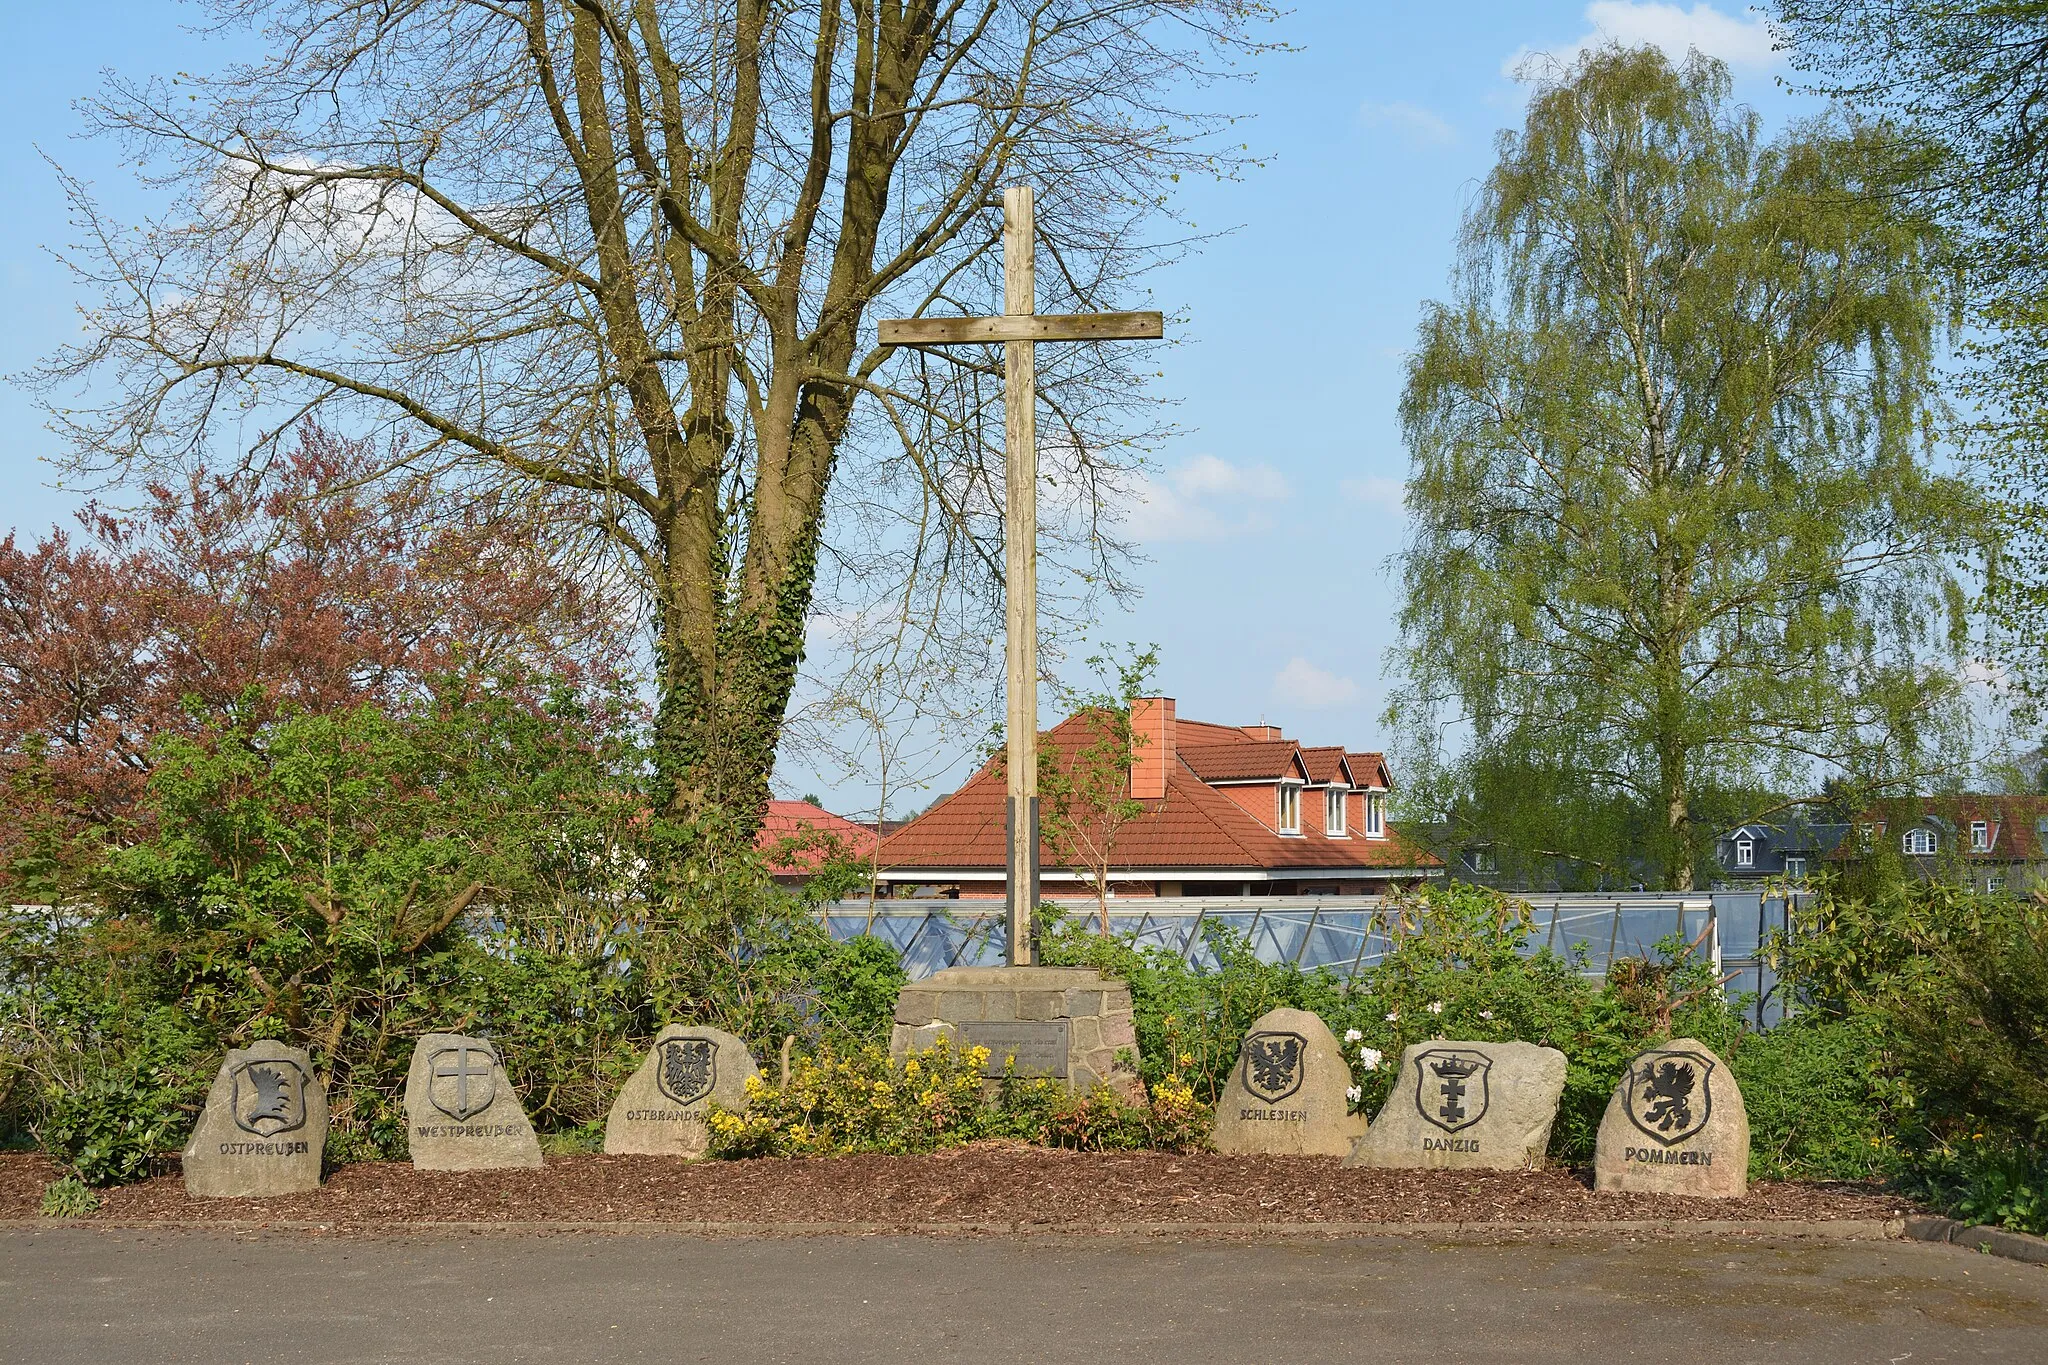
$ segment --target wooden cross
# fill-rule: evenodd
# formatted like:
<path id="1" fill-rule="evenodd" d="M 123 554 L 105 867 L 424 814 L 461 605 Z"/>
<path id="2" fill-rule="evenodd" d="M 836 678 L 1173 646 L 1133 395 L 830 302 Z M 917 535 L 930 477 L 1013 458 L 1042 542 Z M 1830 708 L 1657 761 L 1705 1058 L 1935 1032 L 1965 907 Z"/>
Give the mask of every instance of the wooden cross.
<path id="1" fill-rule="evenodd" d="M 1037 315 L 1035 309 L 1033 190 L 1020 184 L 1004 191 L 1005 314 L 992 317 L 951 317 L 884 320 L 878 325 L 882 344 L 909 346 L 1005 343 L 1007 770 L 1006 833 L 1007 962 L 1012 966 L 1030 965 L 1034 959 L 1033 918 L 1040 899 L 1037 763 L 1036 538 L 1035 343 L 1039 341 L 1157 339 L 1163 335 L 1163 318 L 1158 312 Z"/>

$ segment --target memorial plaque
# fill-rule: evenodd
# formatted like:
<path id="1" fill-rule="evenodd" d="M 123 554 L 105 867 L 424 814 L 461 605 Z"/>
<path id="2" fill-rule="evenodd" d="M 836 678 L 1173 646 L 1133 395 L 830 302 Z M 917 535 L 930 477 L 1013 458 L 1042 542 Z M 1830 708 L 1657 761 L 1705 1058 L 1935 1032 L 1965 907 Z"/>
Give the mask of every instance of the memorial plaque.
<path id="1" fill-rule="evenodd" d="M 326 1097 L 306 1052 L 274 1041 L 258 1041 L 246 1049 L 229 1052 L 208 1094 L 206 1105 L 183 1154 L 183 1175 L 188 1193 L 201 1198 L 271 1196 L 314 1190 L 319 1186 L 327 1122 Z"/>
<path id="2" fill-rule="evenodd" d="M 1066 1077 L 1069 1051 L 1069 1020 L 1062 1019 L 1045 1021 L 968 1021 L 955 1026 L 960 1046 L 985 1046 L 991 1051 L 983 1074 L 996 1079 L 1007 1071 L 1019 1077 Z M 1010 1068 L 1009 1059 L 1014 1055 L 1014 1069 Z"/>
<path id="3" fill-rule="evenodd" d="M 992 1094 L 1004 1074 L 1007 1059 L 1015 1057 L 1014 1076 L 1055 1079 L 1084 1094 L 1101 1084 L 1131 1101 L 1144 1101 L 1145 1089 L 1135 1067 L 1135 1018 L 1128 985 L 1088 968 L 1013 967 L 1009 968 L 950 968 L 904 986 L 898 997 L 890 1040 L 891 1055 L 900 1058 L 950 1037 L 956 1047 L 985 1046 L 990 1050 L 983 1088 Z"/>
<path id="4" fill-rule="evenodd" d="M 1695 1039 L 1679 1039 L 1635 1056 L 1620 1078 L 1598 1131 L 1595 1161 L 1596 1189 L 1716 1197 L 1738 1197 L 1746 1192 L 1749 1151 L 1748 1121 L 1739 1088 L 1724 1061 Z"/>
<path id="5" fill-rule="evenodd" d="M 624 1085 L 608 1116 L 603 1150 L 608 1154 L 645 1154 L 677 1156 L 692 1159 L 704 1156 L 709 1148 L 708 1107 L 715 1102 L 730 1111 L 742 1112 L 750 1105 L 745 1084 L 760 1073 L 742 1038 L 708 1026 L 671 1024 L 661 1031 L 640 1067 Z"/>
<path id="6" fill-rule="evenodd" d="M 541 1167 L 542 1159 L 538 1141 L 495 1048 L 486 1040 L 453 1034 L 428 1033 L 416 1042 L 404 1097 L 410 1158 L 417 1169 L 462 1170 Z"/>
<path id="7" fill-rule="evenodd" d="M 1350 1114 L 1348 1092 L 1353 1079 L 1342 1045 L 1320 1017 L 1307 1011 L 1279 1007 L 1255 1020 L 1242 1045 L 1240 1058 L 1216 1104 L 1212 1139 L 1217 1151 L 1229 1154 L 1344 1157 L 1367 1128 L 1366 1116 Z"/>
<path id="8" fill-rule="evenodd" d="M 1438 1040 L 1405 1048 L 1398 1082 L 1364 1136 L 1357 1141 L 1345 1163 L 1354 1166 L 1408 1168 L 1532 1169 L 1542 1166 L 1566 1080 L 1567 1060 L 1561 1051 L 1528 1043 Z"/>

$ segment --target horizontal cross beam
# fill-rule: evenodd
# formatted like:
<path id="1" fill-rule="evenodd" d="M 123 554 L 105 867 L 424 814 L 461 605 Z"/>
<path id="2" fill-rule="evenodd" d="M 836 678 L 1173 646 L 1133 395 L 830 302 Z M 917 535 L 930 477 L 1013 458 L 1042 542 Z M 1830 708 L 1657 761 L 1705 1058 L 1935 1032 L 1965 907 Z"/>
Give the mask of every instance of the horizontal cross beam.
<path id="1" fill-rule="evenodd" d="M 879 324 L 879 340 L 886 345 L 915 345 L 1082 340 L 1160 339 L 1163 335 L 1163 315 L 1158 312 L 1109 312 L 1065 315 L 1014 314 L 990 317 L 946 317 L 882 320 Z"/>

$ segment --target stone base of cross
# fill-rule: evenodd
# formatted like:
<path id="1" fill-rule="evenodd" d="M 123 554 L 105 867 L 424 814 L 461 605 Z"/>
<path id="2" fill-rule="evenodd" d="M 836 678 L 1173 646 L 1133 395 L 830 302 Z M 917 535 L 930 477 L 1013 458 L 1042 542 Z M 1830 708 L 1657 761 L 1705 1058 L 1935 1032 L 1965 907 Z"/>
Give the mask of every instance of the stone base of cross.
<path id="1" fill-rule="evenodd" d="M 1032 187 L 1018 184 L 1004 191 L 1005 312 L 1000 316 L 897 319 L 880 321 L 880 341 L 886 345 L 915 346 L 1005 343 L 1005 546 L 1007 746 L 1006 848 L 1007 960 L 1011 966 L 1030 966 L 1035 959 L 1034 925 L 1040 894 L 1037 758 L 1036 542 L 1035 345 L 1036 341 L 1158 339 L 1163 335 L 1163 316 L 1157 312 L 1036 315 L 1034 256 L 1035 220 Z"/>

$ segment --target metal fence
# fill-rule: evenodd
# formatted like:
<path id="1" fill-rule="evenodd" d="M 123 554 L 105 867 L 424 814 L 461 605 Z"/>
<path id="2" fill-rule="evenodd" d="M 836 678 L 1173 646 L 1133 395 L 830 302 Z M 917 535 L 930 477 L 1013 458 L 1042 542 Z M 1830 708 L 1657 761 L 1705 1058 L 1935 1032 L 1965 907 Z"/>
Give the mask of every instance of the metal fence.
<path id="1" fill-rule="evenodd" d="M 1535 915 L 1529 951 L 1549 950 L 1578 962 L 1585 975 L 1601 978 L 1615 959 L 1653 954 L 1658 941 L 1676 934 L 1688 943 L 1699 937 L 1721 973 L 1731 973 L 1730 994 L 1753 993 L 1752 1015 L 1760 1026 L 1783 1017 L 1776 976 L 1759 955 L 1769 930 L 1787 927 L 1786 899 L 1753 892 L 1525 896 Z M 1390 909 L 1381 897 L 1314 896 L 1255 898 L 1147 898 L 1111 902 L 1109 931 L 1139 945 L 1178 955 L 1194 966 L 1215 966 L 1206 927 L 1215 926 L 1244 936 L 1262 961 L 1326 968 L 1345 978 L 1378 962 L 1390 948 Z M 870 933 L 896 947 L 913 980 L 951 966 L 1000 965 L 1005 957 L 1006 926 L 1000 901 L 865 900 L 831 903 L 819 911 L 836 938 Z M 1081 923 L 1096 924 L 1095 904 L 1069 902 L 1065 906 Z"/>

